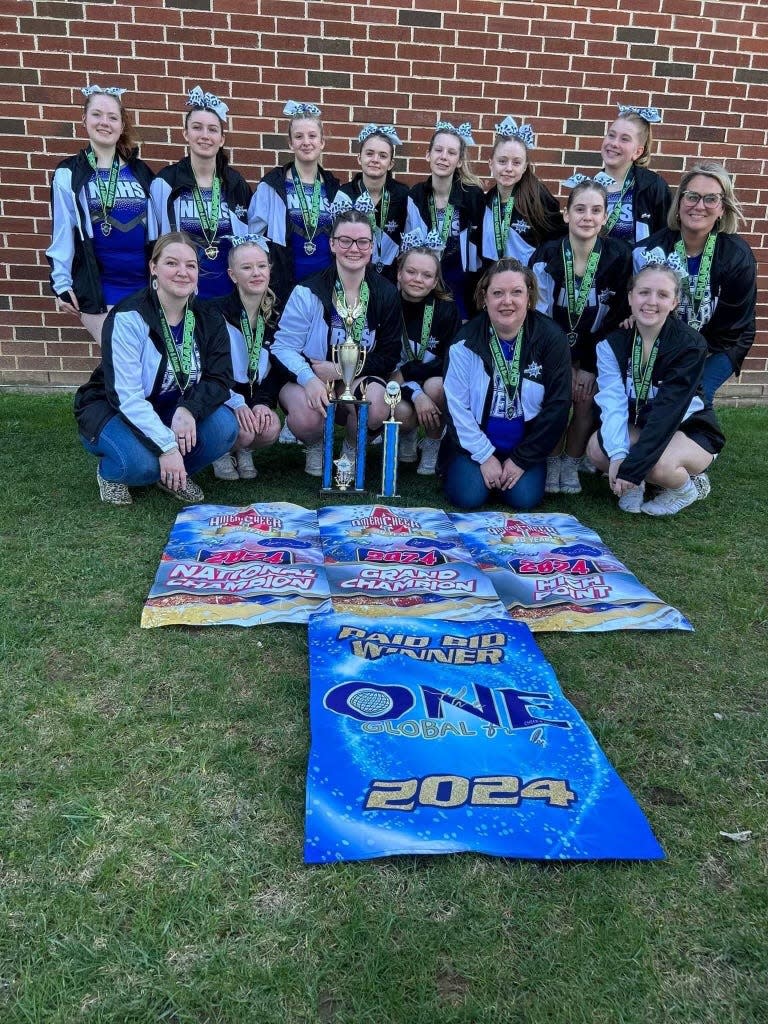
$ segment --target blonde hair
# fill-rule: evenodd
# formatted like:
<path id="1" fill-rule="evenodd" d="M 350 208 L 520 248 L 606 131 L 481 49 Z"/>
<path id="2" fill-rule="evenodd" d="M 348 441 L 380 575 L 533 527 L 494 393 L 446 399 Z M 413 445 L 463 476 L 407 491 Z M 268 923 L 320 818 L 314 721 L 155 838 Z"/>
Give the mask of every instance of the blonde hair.
<path id="1" fill-rule="evenodd" d="M 668 216 L 668 227 L 674 230 L 680 230 L 681 226 L 679 211 L 682 193 L 686 191 L 691 180 L 698 175 L 709 177 L 718 182 L 723 192 L 723 212 L 716 224 L 716 230 L 726 234 L 735 234 L 740 224 L 744 219 L 741 205 L 735 195 L 732 180 L 725 167 L 717 162 L 704 160 L 694 164 L 684 172 L 672 202 Z"/>
<path id="2" fill-rule="evenodd" d="M 276 311 L 275 307 L 277 299 L 276 295 L 272 289 L 267 285 L 260 304 L 260 311 L 266 323 L 270 323 Z M 268 252 L 255 242 L 249 242 L 231 248 L 228 255 L 228 267 L 232 269 L 234 257 L 241 251 L 248 248 L 257 248 L 265 255 L 271 272 L 272 262 Z"/>
<path id="3" fill-rule="evenodd" d="M 619 121 L 625 121 L 630 123 L 638 130 L 639 140 L 643 145 L 643 150 L 639 157 L 633 162 L 635 166 L 646 167 L 650 164 L 652 145 L 652 133 L 651 124 L 640 115 L 633 111 L 627 111 L 616 118 L 611 122 L 611 126 Z"/>
<path id="4" fill-rule="evenodd" d="M 433 132 L 428 147 L 428 152 L 431 152 L 435 141 L 438 135 L 442 134 L 446 134 L 458 139 L 460 148 L 459 159 L 459 166 L 456 173 L 458 174 L 460 180 L 463 185 L 474 185 L 482 189 L 482 182 L 479 176 L 474 172 L 467 154 L 467 145 L 465 140 L 457 133 L 445 128 L 439 128 Z"/>

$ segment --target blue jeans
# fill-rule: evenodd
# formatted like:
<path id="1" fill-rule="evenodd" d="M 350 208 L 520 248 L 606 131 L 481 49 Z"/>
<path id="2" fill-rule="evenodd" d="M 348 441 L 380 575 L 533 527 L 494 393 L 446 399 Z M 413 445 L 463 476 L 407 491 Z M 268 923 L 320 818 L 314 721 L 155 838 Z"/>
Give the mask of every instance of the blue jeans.
<path id="1" fill-rule="evenodd" d="M 712 402 L 716 392 L 734 373 L 733 365 L 727 355 L 722 352 L 707 354 L 704 366 L 702 384 L 705 400 L 708 404 Z"/>
<path id="2" fill-rule="evenodd" d="M 455 507 L 465 510 L 481 508 L 495 491 L 504 503 L 514 509 L 521 511 L 530 509 L 540 504 L 543 499 L 546 475 L 546 462 L 539 463 L 526 470 L 514 486 L 506 490 L 501 490 L 488 488 L 483 479 L 479 464 L 462 452 L 454 456 L 448 464 L 444 472 L 443 484 L 446 497 Z"/>
<path id="3" fill-rule="evenodd" d="M 99 472 L 103 479 L 132 486 L 145 486 L 158 482 L 160 477 L 159 456 L 148 449 L 120 416 L 115 415 L 106 423 L 94 445 L 81 434 L 80 439 L 87 451 L 101 457 Z M 221 405 L 216 411 L 196 425 L 197 433 L 196 443 L 191 452 L 184 456 L 184 463 L 188 474 L 192 475 L 230 450 L 234 444 L 238 434 L 237 420 L 229 408 Z"/>

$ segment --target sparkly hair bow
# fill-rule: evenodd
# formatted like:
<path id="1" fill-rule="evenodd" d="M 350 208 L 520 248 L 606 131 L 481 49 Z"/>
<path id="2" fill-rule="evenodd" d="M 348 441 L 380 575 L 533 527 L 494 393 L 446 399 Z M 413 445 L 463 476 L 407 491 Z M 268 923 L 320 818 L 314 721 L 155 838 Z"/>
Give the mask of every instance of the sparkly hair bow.
<path id="1" fill-rule="evenodd" d="M 686 277 L 688 272 L 679 255 L 673 251 L 667 255 L 660 246 L 644 251 L 643 257 L 644 267 L 664 267 L 672 271 L 679 277 Z"/>
<path id="2" fill-rule="evenodd" d="M 330 207 L 331 216 L 334 220 L 341 214 L 352 209 L 369 216 L 375 213 L 375 205 L 371 197 L 367 192 L 363 193 L 353 201 L 344 193 L 339 191 L 336 196 Z"/>
<path id="3" fill-rule="evenodd" d="M 226 122 L 228 110 L 228 106 L 224 103 L 215 95 L 209 92 L 203 92 L 202 88 L 198 85 L 189 91 L 186 105 L 199 110 L 209 110 L 217 115 L 221 121 Z"/>
<path id="4" fill-rule="evenodd" d="M 506 116 L 502 122 L 494 126 L 496 135 L 506 139 L 514 139 L 518 140 L 529 149 L 535 148 L 536 144 L 536 139 L 535 134 L 530 124 L 518 125 L 512 117 Z"/>
<path id="5" fill-rule="evenodd" d="M 90 85 L 81 88 L 81 92 L 85 97 L 89 97 L 94 94 L 107 94 L 118 98 L 127 91 L 125 88 L 111 86 L 103 89 L 97 85 Z"/>
<path id="6" fill-rule="evenodd" d="M 359 132 L 358 141 L 361 144 L 373 135 L 379 135 L 385 138 L 394 146 L 402 144 L 393 125 L 382 125 L 370 123 Z"/>
<path id="7" fill-rule="evenodd" d="M 579 173 L 575 173 L 561 183 L 563 187 L 569 188 L 573 188 L 580 184 L 584 183 L 597 184 L 607 189 L 616 183 L 615 179 L 603 171 L 599 171 L 592 177 Z"/>
<path id="8" fill-rule="evenodd" d="M 655 107 L 642 107 L 629 105 L 625 105 L 618 103 L 619 118 L 631 113 L 636 114 L 650 124 L 661 123 L 662 119 L 661 111 Z"/>
<path id="9" fill-rule="evenodd" d="M 435 128 L 435 132 L 445 132 L 456 135 L 468 145 L 474 145 L 476 144 L 472 136 L 471 131 L 472 131 L 470 122 L 465 122 L 455 127 L 451 122 L 438 120 Z"/>
<path id="10" fill-rule="evenodd" d="M 321 115 L 321 110 L 316 104 L 299 102 L 289 101 L 284 105 L 283 114 L 292 117 L 302 117 L 319 118 Z"/>
<path id="11" fill-rule="evenodd" d="M 437 231 L 430 231 L 425 235 L 421 229 L 417 229 L 413 231 L 403 233 L 401 237 L 400 248 L 400 254 L 402 255 L 414 249 L 427 249 L 439 256 L 443 251 L 445 244 Z"/>
<path id="12" fill-rule="evenodd" d="M 260 234 L 248 234 L 244 235 L 235 235 L 221 236 L 231 241 L 231 247 L 234 249 L 240 246 L 249 245 L 256 245 L 268 253 L 269 249 L 268 239 L 264 236 Z"/>

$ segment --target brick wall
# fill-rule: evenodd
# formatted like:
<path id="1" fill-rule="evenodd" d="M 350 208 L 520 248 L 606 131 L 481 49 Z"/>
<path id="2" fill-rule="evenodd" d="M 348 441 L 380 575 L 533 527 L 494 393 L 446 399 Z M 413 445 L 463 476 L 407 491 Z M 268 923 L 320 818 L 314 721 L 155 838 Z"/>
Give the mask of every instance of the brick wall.
<path id="1" fill-rule="evenodd" d="M 599 142 L 618 101 L 662 107 L 665 122 L 656 129 L 657 149 L 652 165 L 675 187 L 684 164 L 696 157 L 722 159 L 733 174 L 748 220 L 743 232 L 761 264 L 758 338 L 739 382 L 726 390 L 733 402 L 768 401 L 767 285 L 765 213 L 768 189 L 765 119 L 768 96 L 768 4 L 715 0 L 418 0 L 411 2 L 319 2 L 311 0 L 175 0 L 114 3 L 67 0 L 8 0 L 0 6 L 0 98 L 0 194 L 4 256 L 0 270 L 0 383 L 24 386 L 73 386 L 87 374 L 98 354 L 88 335 L 65 314 L 56 314 L 47 291 L 48 183 L 54 164 L 83 145 L 79 89 L 87 80 L 124 86 L 142 138 L 142 156 L 156 168 L 183 155 L 181 127 L 186 89 L 199 82 L 228 100 L 232 119 L 228 143 L 234 165 L 255 185 L 264 171 L 285 159 L 283 105 L 287 98 L 313 100 L 322 106 L 329 137 L 323 164 L 343 178 L 356 169 L 351 142 L 363 122 L 394 121 L 404 141 L 396 172 L 408 183 L 426 175 L 425 149 L 436 114 L 474 123 L 477 167 L 486 169 L 494 123 L 506 114 L 531 121 L 538 133 L 537 172 L 554 190 L 573 169 L 599 166 Z"/>

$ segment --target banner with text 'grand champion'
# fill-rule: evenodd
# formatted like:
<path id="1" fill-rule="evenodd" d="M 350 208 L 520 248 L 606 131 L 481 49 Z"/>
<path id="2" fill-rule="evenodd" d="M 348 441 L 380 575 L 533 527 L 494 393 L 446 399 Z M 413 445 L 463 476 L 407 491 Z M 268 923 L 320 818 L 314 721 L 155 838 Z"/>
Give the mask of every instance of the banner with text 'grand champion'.
<path id="1" fill-rule="evenodd" d="M 619 859 L 662 859 L 664 855 L 640 809 L 572 705 L 565 698 L 551 669 L 526 626 L 502 618 L 473 623 L 390 617 L 377 620 L 345 614 L 321 614 L 309 619 L 311 747 L 307 773 L 305 861 L 312 864 L 390 856 L 474 851 L 503 857 L 552 860 Z"/>

